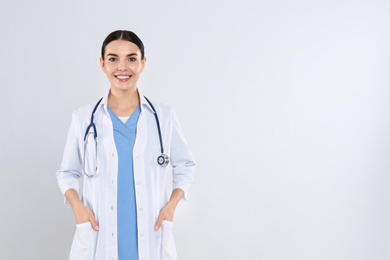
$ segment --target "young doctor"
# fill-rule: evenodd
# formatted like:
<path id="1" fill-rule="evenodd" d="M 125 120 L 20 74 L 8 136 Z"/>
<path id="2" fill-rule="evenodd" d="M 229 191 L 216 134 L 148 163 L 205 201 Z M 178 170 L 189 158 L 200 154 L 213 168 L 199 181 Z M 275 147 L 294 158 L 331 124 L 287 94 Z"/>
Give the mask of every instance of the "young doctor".
<path id="1" fill-rule="evenodd" d="M 111 84 L 110 88 L 104 97 L 97 103 L 82 107 L 73 112 L 61 166 L 56 174 L 59 187 L 64 196 L 65 205 L 70 204 L 76 219 L 76 229 L 71 248 L 69 259 L 74 260 L 94 259 L 99 260 L 169 260 L 177 259 L 172 230 L 174 212 L 179 201 L 187 199 L 188 190 L 193 179 L 195 162 L 186 142 L 175 113 L 171 107 L 152 101 L 145 97 L 137 86 L 137 82 L 145 66 L 146 60 L 143 43 L 134 32 L 119 30 L 109 34 L 103 42 L 100 61 L 101 67 Z M 172 166 L 173 181 L 171 197 L 168 198 L 165 187 L 168 170 L 168 161 Z M 84 177 L 81 201 L 79 197 L 79 180 Z"/>

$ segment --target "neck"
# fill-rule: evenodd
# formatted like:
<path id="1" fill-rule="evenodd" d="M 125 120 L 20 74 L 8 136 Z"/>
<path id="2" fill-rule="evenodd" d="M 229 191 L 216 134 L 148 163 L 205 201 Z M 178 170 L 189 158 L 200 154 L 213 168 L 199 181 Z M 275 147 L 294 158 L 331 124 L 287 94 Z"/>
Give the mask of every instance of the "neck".
<path id="1" fill-rule="evenodd" d="M 138 106 L 140 102 L 139 94 L 137 88 L 132 88 L 128 90 L 119 90 L 111 87 L 107 102 L 108 106 L 112 109 L 124 109 L 133 108 Z"/>

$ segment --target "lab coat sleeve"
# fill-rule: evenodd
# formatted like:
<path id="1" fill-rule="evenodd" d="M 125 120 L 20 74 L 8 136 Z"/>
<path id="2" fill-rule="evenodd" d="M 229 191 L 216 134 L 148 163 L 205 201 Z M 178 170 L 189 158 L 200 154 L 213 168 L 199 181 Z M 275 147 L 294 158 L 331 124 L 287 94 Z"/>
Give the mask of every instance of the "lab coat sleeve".
<path id="1" fill-rule="evenodd" d="M 64 204 L 68 206 L 68 201 L 65 196 L 65 193 L 68 189 L 73 188 L 79 193 L 79 178 L 82 177 L 82 159 L 79 148 L 79 136 L 81 133 L 78 125 L 76 121 L 76 115 L 73 111 L 71 124 L 68 133 L 62 161 L 60 168 L 56 173 L 58 184 L 60 189 L 64 196 Z"/>
<path id="2" fill-rule="evenodd" d="M 172 190 L 179 188 L 183 190 L 184 194 L 180 201 L 187 201 L 189 188 L 193 180 L 195 162 L 192 154 L 188 146 L 179 123 L 176 116 L 175 110 L 171 107 L 172 125 L 171 147 L 170 154 L 170 158 L 171 164 L 173 168 Z"/>

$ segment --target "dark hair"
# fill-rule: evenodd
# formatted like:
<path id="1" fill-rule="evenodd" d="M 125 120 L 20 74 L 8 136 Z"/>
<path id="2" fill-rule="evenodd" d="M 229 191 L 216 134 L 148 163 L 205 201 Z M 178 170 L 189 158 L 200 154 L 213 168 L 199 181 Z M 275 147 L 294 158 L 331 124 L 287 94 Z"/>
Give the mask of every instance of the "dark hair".
<path id="1" fill-rule="evenodd" d="M 137 45 L 141 52 L 141 58 L 143 61 L 144 57 L 144 46 L 141 40 L 140 39 L 134 32 L 125 30 L 116 30 L 118 31 L 111 32 L 105 39 L 102 45 L 101 54 L 102 59 L 104 60 L 105 47 L 112 41 L 117 40 L 126 40 L 131 42 Z"/>

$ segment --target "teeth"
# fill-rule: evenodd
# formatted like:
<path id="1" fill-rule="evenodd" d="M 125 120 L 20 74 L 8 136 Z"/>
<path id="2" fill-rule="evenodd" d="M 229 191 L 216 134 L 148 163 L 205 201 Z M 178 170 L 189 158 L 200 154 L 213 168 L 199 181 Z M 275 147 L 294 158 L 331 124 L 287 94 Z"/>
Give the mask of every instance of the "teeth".
<path id="1" fill-rule="evenodd" d="M 130 77 L 131 76 L 117 76 L 117 78 L 122 79 L 126 79 Z"/>

